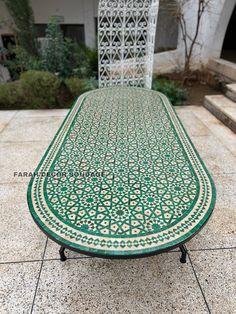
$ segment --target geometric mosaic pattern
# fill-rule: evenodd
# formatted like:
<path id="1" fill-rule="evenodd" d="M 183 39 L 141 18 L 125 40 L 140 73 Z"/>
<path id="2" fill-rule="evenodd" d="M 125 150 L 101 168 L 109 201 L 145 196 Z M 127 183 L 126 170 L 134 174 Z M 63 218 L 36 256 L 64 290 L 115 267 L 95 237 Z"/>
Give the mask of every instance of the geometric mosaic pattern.
<path id="1" fill-rule="evenodd" d="M 155 39 L 159 0 L 100 0 L 98 14 L 98 44 L 99 66 L 99 87 L 106 87 L 118 85 L 144 87 L 151 89 L 152 81 L 153 63 Z"/>
<path id="2" fill-rule="evenodd" d="M 114 87 L 97 90 L 82 95 L 71 110 L 35 172 L 50 173 L 46 176 L 38 175 L 31 180 L 28 192 L 28 200 L 31 213 L 39 226 L 53 239 L 80 251 L 98 253 L 106 255 L 128 255 L 143 254 L 173 247 L 185 241 L 200 229 L 209 217 L 213 209 L 215 200 L 215 192 L 213 183 L 166 97 L 160 93 L 139 88 Z"/>

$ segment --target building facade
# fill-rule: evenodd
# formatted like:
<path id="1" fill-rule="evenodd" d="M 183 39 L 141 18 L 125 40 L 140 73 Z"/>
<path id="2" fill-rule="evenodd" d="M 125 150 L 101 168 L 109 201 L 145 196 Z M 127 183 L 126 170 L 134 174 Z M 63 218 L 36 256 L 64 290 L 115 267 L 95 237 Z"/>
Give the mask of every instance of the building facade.
<path id="1" fill-rule="evenodd" d="M 44 37 L 46 26 L 51 16 L 57 17 L 63 31 L 64 35 L 73 39 L 90 47 L 96 47 L 98 0 L 51 0 L 43 1 L 31 0 L 32 7 L 34 12 L 37 36 Z M 195 46 L 191 67 L 198 68 L 207 64 L 209 58 L 219 58 L 227 54 L 223 52 L 226 48 L 231 51 L 231 58 L 236 50 L 236 40 L 232 40 L 236 33 L 235 25 L 236 15 L 235 8 L 236 4 L 236 0 L 212 0 L 209 10 L 205 13 L 202 21 L 198 38 L 198 45 Z M 165 0 L 160 0 L 160 7 L 158 15 L 158 19 L 155 48 L 154 69 L 155 72 L 165 72 L 179 70 L 183 67 L 184 61 L 184 47 L 181 32 L 177 23 L 174 18 L 164 7 Z M 13 34 L 13 23 L 2 1 L 0 1 L 0 46 L 7 46 Z M 192 36 L 196 26 L 197 0 L 189 0 L 188 6 L 185 7 L 185 16 L 189 35 Z M 174 2 L 179 0 L 169 0 Z"/>
<path id="2" fill-rule="evenodd" d="M 197 69 L 206 66 L 209 60 L 215 58 L 224 58 L 232 62 L 236 63 L 236 0 L 211 0 L 209 8 L 204 14 L 202 21 L 197 41 L 198 43 L 195 47 L 191 64 L 192 68 Z M 177 49 L 170 51 L 156 54 L 155 57 L 154 71 L 159 72 L 174 71 L 183 68 L 184 60 L 184 46 L 180 29 L 179 28 Z M 184 12 L 189 36 L 192 37 L 196 28 L 196 16 L 198 1 L 194 0 L 189 0 Z"/>

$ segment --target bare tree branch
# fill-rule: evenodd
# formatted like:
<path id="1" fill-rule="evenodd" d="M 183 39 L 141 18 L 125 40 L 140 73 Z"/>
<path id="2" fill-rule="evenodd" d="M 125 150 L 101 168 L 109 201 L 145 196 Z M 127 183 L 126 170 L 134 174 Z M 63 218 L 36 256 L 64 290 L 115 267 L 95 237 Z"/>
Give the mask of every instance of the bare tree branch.
<path id="1" fill-rule="evenodd" d="M 163 1 L 162 8 L 174 17 L 178 22 L 182 35 L 182 39 L 184 44 L 185 62 L 185 72 L 189 72 L 194 49 L 195 45 L 201 45 L 197 40 L 199 34 L 202 18 L 205 12 L 209 12 L 211 5 L 212 0 L 198 0 L 198 5 L 196 15 L 196 25 L 194 31 L 194 33 L 190 36 L 187 24 L 186 17 L 185 13 L 186 5 L 190 3 L 190 0 L 179 0 L 176 2 L 168 1 Z"/>

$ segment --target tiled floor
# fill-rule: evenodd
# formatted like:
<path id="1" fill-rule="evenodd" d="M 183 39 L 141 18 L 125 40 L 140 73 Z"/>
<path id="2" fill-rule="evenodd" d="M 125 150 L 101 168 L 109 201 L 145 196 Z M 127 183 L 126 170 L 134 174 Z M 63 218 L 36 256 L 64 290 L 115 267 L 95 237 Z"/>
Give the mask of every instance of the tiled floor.
<path id="1" fill-rule="evenodd" d="M 15 175 L 21 172 L 34 170 L 42 155 L 66 114 L 67 110 L 13 111 L 0 111 L 0 146 L 1 150 L 0 161 L 1 174 L 0 191 L 0 233 L 1 243 L 0 266 L 0 313 L 18 314 L 23 313 L 50 313 L 54 314 L 75 313 L 146 313 L 158 314 L 167 313 L 207 313 L 232 314 L 236 313 L 236 178 L 236 135 L 224 126 L 204 108 L 189 106 L 176 109 L 191 138 L 214 178 L 217 190 L 217 204 L 212 218 L 202 231 L 188 243 L 189 257 L 186 264 L 180 264 L 179 259 L 180 254 L 176 251 L 148 258 L 133 260 L 106 260 L 88 257 L 72 252 L 67 252 L 69 259 L 64 263 L 60 262 L 58 256 L 58 245 L 47 239 L 34 223 L 29 213 L 26 200 L 26 191 L 29 178 Z"/>

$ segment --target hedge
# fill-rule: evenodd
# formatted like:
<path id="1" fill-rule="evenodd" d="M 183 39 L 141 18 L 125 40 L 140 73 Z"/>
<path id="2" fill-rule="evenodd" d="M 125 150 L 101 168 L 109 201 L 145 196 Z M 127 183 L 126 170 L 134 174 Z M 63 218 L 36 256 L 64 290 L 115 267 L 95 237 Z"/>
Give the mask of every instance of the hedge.
<path id="1" fill-rule="evenodd" d="M 19 81 L 7 83 L 0 83 L 0 109 L 38 109 L 67 108 L 71 106 L 73 99 L 86 91 L 96 88 L 97 84 L 95 80 L 82 80 L 76 77 L 69 78 L 64 81 L 60 79 L 55 75 L 49 72 L 43 71 L 27 71 L 22 74 Z"/>

